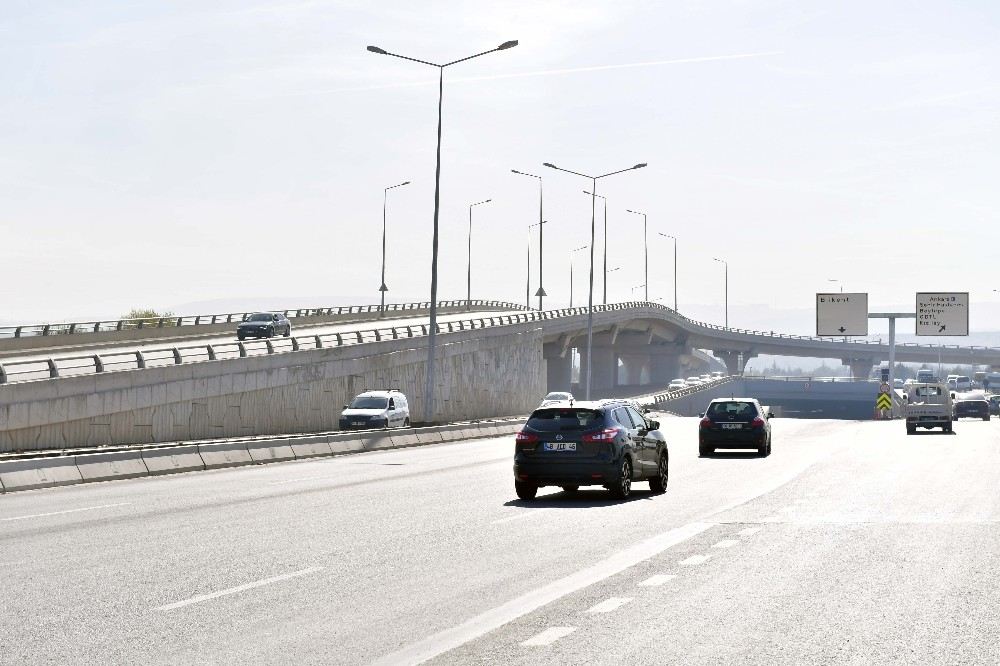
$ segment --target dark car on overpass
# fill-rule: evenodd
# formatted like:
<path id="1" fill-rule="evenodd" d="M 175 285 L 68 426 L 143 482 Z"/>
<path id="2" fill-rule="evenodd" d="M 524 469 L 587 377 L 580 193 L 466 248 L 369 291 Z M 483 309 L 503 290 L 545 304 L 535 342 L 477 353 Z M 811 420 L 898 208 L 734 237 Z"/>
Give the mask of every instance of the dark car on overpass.
<path id="1" fill-rule="evenodd" d="M 290 322 L 283 313 L 273 312 L 258 312 L 250 315 L 237 326 L 237 336 L 240 341 L 248 337 L 272 337 L 279 333 L 286 337 L 290 336 L 291 326 Z"/>
<path id="2" fill-rule="evenodd" d="M 708 456 L 714 454 L 717 448 L 756 448 L 760 456 L 771 455 L 771 440 L 770 411 L 761 406 L 755 398 L 720 398 L 712 400 L 703 414 L 699 426 L 699 456 Z"/>
<path id="3" fill-rule="evenodd" d="M 974 399 L 956 400 L 953 408 L 955 421 L 962 418 L 979 418 L 986 421 L 990 420 L 990 404 L 988 400 L 984 398 L 976 398 Z"/>
<path id="4" fill-rule="evenodd" d="M 668 481 L 669 452 L 666 440 L 659 430 L 659 422 L 648 419 L 628 401 L 618 400 L 593 401 L 565 402 L 536 409 L 516 437 L 514 463 L 515 491 L 522 500 L 532 500 L 541 486 L 560 486 L 565 492 L 575 492 L 582 486 L 604 486 L 617 500 L 630 497 L 633 481 L 647 481 L 653 493 L 665 492 Z"/>

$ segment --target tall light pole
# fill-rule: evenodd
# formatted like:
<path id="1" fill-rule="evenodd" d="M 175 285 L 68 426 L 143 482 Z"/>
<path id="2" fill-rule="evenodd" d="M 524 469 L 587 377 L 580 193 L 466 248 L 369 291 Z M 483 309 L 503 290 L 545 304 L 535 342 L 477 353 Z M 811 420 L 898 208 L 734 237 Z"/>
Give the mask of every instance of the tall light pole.
<path id="1" fill-rule="evenodd" d="M 637 164 L 632 167 L 596 176 L 592 176 L 558 167 L 550 163 L 543 163 L 544 166 L 576 175 L 592 180 L 592 209 L 590 255 L 590 267 L 588 309 L 587 356 L 587 366 L 585 396 L 585 400 L 590 400 L 592 371 L 593 313 L 593 284 L 594 262 L 595 223 L 596 209 L 596 183 L 599 179 L 647 166 L 646 162 Z"/>
<path id="2" fill-rule="evenodd" d="M 545 222 L 543 219 L 543 186 L 542 177 L 515 169 L 511 169 L 512 173 L 529 177 L 536 178 L 539 184 L 539 221 L 537 225 L 539 228 L 539 287 L 536 293 L 538 299 L 538 308 L 540 312 L 543 308 L 543 297 L 547 295 L 543 287 L 543 226 Z"/>
<path id="3" fill-rule="evenodd" d="M 725 272 L 725 283 L 724 291 L 725 305 L 725 328 L 729 329 L 728 328 L 728 263 L 724 260 L 717 258 L 713 258 L 713 260 L 724 264 Z"/>
<path id="4" fill-rule="evenodd" d="M 468 257 L 467 280 L 467 310 L 471 310 L 471 245 L 472 223 L 472 211 L 474 207 L 491 202 L 491 198 L 478 202 L 469 205 L 468 247 Z"/>
<path id="5" fill-rule="evenodd" d="M 389 52 L 377 46 L 367 45 L 368 52 L 395 57 L 439 68 L 439 92 L 436 161 L 432 246 L 431 287 L 428 338 L 428 355 L 424 402 L 424 423 L 431 423 L 434 415 L 434 376 L 437 324 L 437 277 L 440 186 L 443 91 L 443 72 L 446 67 L 497 51 L 509 49 L 518 45 L 518 40 L 510 40 L 493 49 L 444 64 L 438 64 Z"/>
<path id="6" fill-rule="evenodd" d="M 385 308 L 385 295 L 388 290 L 385 279 L 386 261 L 386 241 L 387 195 L 388 191 L 403 186 L 408 185 L 410 181 L 406 181 L 389 187 L 384 188 L 383 211 L 382 257 L 381 268 L 381 285 L 379 289 L 381 295 L 380 316 L 384 316 Z"/>
<path id="7" fill-rule="evenodd" d="M 603 267 L 604 271 L 603 288 L 603 304 L 607 306 L 607 280 L 608 276 L 607 257 L 607 241 L 608 237 L 607 214 L 607 200 L 605 196 L 600 195 L 584 190 L 584 194 L 601 198 L 604 202 L 604 229 L 603 252 Z"/>
<path id="8" fill-rule="evenodd" d="M 530 252 L 531 230 L 534 227 L 543 225 L 547 222 L 541 220 L 540 222 L 528 225 L 527 251 L 526 290 L 526 307 L 530 309 Z M 541 296 L 539 296 L 540 305 L 541 307 Z"/>
<path id="9" fill-rule="evenodd" d="M 578 251 L 584 250 L 588 248 L 587 244 L 574 249 L 570 251 L 570 292 L 569 307 L 572 308 L 573 306 L 573 260 L 574 254 Z"/>
<path id="10" fill-rule="evenodd" d="M 643 216 L 644 222 L 644 260 L 645 266 L 644 270 L 645 290 L 645 301 L 649 302 L 648 285 L 648 222 L 646 213 L 627 209 L 627 212 Z"/>
<path id="11" fill-rule="evenodd" d="M 843 293 L 843 286 L 841 280 L 837 279 L 827 279 L 828 282 L 834 282 L 839 284 L 840 288 L 839 289 L 840 293 Z"/>
<path id="12" fill-rule="evenodd" d="M 673 245 L 674 249 L 674 261 L 673 259 L 674 267 L 674 311 L 676 312 L 678 307 L 677 304 L 677 240 L 674 236 L 657 232 L 661 236 L 672 239 L 674 241 Z"/>

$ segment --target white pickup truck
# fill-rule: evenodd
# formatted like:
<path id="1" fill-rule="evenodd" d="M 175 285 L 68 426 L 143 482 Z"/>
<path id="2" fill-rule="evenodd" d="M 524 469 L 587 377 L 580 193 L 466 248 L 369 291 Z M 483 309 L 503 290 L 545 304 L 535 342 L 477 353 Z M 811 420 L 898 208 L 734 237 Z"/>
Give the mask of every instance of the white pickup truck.
<path id="1" fill-rule="evenodd" d="M 906 396 L 907 400 L 905 411 L 907 434 L 914 434 L 918 427 L 930 429 L 940 426 L 945 433 L 952 433 L 953 406 L 952 395 L 948 385 L 940 383 L 918 383 L 909 385 Z"/>

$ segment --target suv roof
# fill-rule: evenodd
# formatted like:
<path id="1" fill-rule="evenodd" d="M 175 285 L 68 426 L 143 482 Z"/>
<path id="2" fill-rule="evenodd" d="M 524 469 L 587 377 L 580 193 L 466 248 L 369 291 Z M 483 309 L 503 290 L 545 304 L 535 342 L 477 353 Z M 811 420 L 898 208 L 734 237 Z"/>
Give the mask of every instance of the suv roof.
<path id="1" fill-rule="evenodd" d="M 397 389 L 375 389 L 373 390 L 367 390 L 363 391 L 356 396 L 358 397 L 363 396 L 386 397 L 392 394 L 398 394 L 402 392 Z"/>

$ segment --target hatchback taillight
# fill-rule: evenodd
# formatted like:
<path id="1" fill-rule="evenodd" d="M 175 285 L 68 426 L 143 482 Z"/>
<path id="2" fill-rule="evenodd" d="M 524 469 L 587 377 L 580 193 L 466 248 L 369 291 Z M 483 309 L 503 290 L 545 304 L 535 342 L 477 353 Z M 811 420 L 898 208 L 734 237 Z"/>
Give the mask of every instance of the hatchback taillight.
<path id="1" fill-rule="evenodd" d="M 705 429 L 709 428 L 712 426 L 712 422 L 710 418 L 706 417 L 705 417 L 701 419 L 700 424 L 700 428 Z"/>
<path id="2" fill-rule="evenodd" d="M 582 442 L 606 442 L 615 440 L 620 431 L 615 428 L 607 428 L 602 430 L 584 434 L 582 437 Z"/>
<path id="3" fill-rule="evenodd" d="M 750 426 L 753 428 L 757 428 L 764 427 L 765 423 L 764 419 L 760 417 L 756 417 L 751 421 Z"/>

